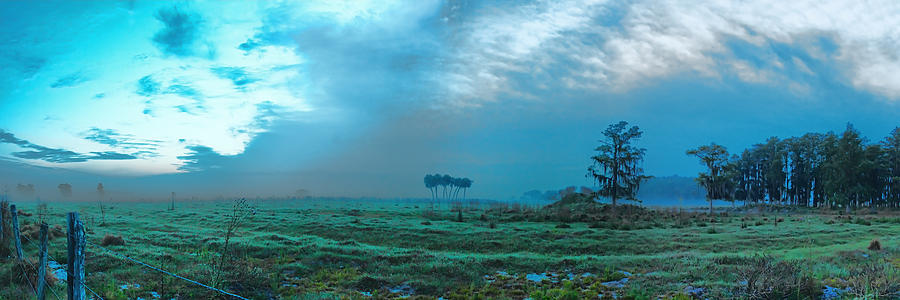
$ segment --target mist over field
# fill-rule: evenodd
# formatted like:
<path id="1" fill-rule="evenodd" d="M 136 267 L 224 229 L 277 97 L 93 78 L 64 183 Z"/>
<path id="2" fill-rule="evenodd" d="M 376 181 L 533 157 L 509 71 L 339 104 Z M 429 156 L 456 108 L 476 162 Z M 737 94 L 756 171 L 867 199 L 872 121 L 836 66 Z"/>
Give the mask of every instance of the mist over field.
<path id="1" fill-rule="evenodd" d="M 671 0 L 387 1 L 53 1 L 0 1 L 0 283 L 0 299 L 31 299 L 64 292 L 69 299 L 384 299 L 900 299 L 900 67 L 900 3 L 893 1 L 683 1 Z"/>

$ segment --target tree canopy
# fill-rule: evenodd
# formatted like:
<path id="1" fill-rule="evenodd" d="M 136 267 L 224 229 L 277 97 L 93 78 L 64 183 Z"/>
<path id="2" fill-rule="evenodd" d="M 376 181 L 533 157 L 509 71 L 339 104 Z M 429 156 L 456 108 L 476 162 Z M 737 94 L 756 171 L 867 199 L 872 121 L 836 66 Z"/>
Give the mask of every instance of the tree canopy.
<path id="1" fill-rule="evenodd" d="M 731 199 L 754 203 L 772 203 L 816 207 L 840 207 L 848 210 L 855 207 L 900 207 L 900 128 L 895 128 L 882 142 L 870 143 L 849 123 L 842 133 L 808 133 L 802 136 L 782 139 L 772 137 L 743 151 L 740 155 L 727 158 L 725 148 L 714 144 L 687 151 L 689 155 L 697 155 L 710 171 L 698 176 L 698 182 L 708 189 L 708 198 L 713 199 Z"/>
<path id="2" fill-rule="evenodd" d="M 634 201 L 639 201 L 636 196 L 641 183 L 650 177 L 643 175 L 642 161 L 646 150 L 631 144 L 642 136 L 642 132 L 636 125 L 629 128 L 626 120 L 611 125 L 603 132 L 604 138 L 599 141 L 601 145 L 594 149 L 598 153 L 591 157 L 592 163 L 588 168 L 588 177 L 592 178 L 598 186 L 597 195 L 610 198 L 614 207 L 619 198 Z"/>

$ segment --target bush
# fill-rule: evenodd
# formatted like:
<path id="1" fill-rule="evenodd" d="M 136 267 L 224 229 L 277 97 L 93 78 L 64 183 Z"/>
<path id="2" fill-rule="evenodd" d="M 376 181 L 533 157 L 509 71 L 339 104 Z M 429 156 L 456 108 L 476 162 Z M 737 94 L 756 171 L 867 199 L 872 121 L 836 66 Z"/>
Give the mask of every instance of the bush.
<path id="1" fill-rule="evenodd" d="M 879 299 L 883 298 L 888 299 L 900 291 L 900 273 L 888 263 L 883 261 L 876 261 L 874 262 L 868 262 L 858 267 L 851 270 L 849 279 L 847 280 L 850 291 L 857 299 Z"/>
<path id="2" fill-rule="evenodd" d="M 869 250 L 878 251 L 879 251 L 882 249 L 880 241 L 877 239 L 873 239 L 868 247 Z"/>
<path id="3" fill-rule="evenodd" d="M 106 234 L 103 238 L 101 242 L 102 247 L 103 246 L 108 246 L 113 245 L 117 246 L 125 244 L 124 239 L 120 236 L 115 236 L 108 234 Z"/>
<path id="4" fill-rule="evenodd" d="M 820 283 L 802 272 L 798 262 L 790 261 L 778 261 L 770 256 L 755 256 L 746 260 L 744 265 L 737 272 L 744 285 L 739 292 L 749 299 L 799 299 L 818 298 L 822 293 Z"/>

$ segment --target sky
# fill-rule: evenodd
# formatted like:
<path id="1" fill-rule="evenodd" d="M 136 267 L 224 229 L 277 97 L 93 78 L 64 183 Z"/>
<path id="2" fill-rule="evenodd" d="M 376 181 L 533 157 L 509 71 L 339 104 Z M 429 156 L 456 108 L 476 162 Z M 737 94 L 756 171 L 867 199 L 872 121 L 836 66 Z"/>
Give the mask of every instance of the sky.
<path id="1" fill-rule="evenodd" d="M 645 131 L 638 145 L 648 149 L 644 165 L 647 174 L 695 176 L 703 167 L 684 150 L 715 141 L 736 153 L 771 136 L 788 137 L 810 132 L 842 131 L 849 122 L 876 143 L 900 123 L 900 3 L 893 1 L 427 1 L 333 1 L 2 1 L 0 9 L 0 123 L 0 182 L 6 189 L 32 182 L 42 198 L 58 198 L 57 184 L 70 183 L 76 193 L 89 194 L 100 181 L 109 191 L 123 198 L 166 198 L 172 190 L 185 197 L 298 195 L 299 189 L 316 196 L 379 197 L 430 197 L 421 180 L 425 173 L 446 173 L 474 180 L 468 196 L 495 199 L 514 198 L 528 190 L 592 184 L 585 176 L 593 149 L 607 126 L 623 119 Z"/>

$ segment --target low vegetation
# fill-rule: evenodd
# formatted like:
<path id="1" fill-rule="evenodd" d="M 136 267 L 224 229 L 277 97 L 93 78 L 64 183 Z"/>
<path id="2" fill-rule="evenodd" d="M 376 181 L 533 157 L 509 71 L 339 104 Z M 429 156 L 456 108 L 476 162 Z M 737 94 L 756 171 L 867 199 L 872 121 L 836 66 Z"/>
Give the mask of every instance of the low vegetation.
<path id="1" fill-rule="evenodd" d="M 88 240 L 165 270 L 254 299 L 352 299 L 409 297 L 415 299 L 582 299 L 586 298 L 659 299 L 787 299 L 896 298 L 899 291 L 900 249 L 896 232 L 900 231 L 900 215 L 892 211 L 850 211 L 762 205 L 717 210 L 711 215 L 705 210 L 667 209 L 620 205 L 614 209 L 592 201 L 591 195 L 571 193 L 555 204 L 540 206 L 471 201 L 432 210 L 430 201 L 317 199 L 252 201 L 253 212 L 235 213 L 233 202 L 184 202 L 175 212 L 164 203 L 105 203 L 105 222 L 90 222 L 91 216 L 100 214 L 96 205 L 67 203 L 48 204 L 45 219 L 50 225 L 65 224 L 65 211 L 81 211 L 88 233 Z M 168 298 L 188 299 L 221 297 L 215 292 L 123 260 L 89 244 L 86 259 L 87 284 L 106 299 Z M 31 293 L 17 262 L 6 259 L 0 273 L 0 299 L 22 299 Z M 50 259 L 65 264 L 65 236 L 50 235 Z M 29 258 L 37 258 L 37 246 L 26 240 L 23 245 Z M 37 209 L 37 203 L 17 203 L 25 213 Z M 35 223 L 35 217 L 20 217 L 23 229 Z M 66 282 L 55 282 L 51 288 L 63 294 Z M 247 218 L 234 223 L 236 214 Z"/>

